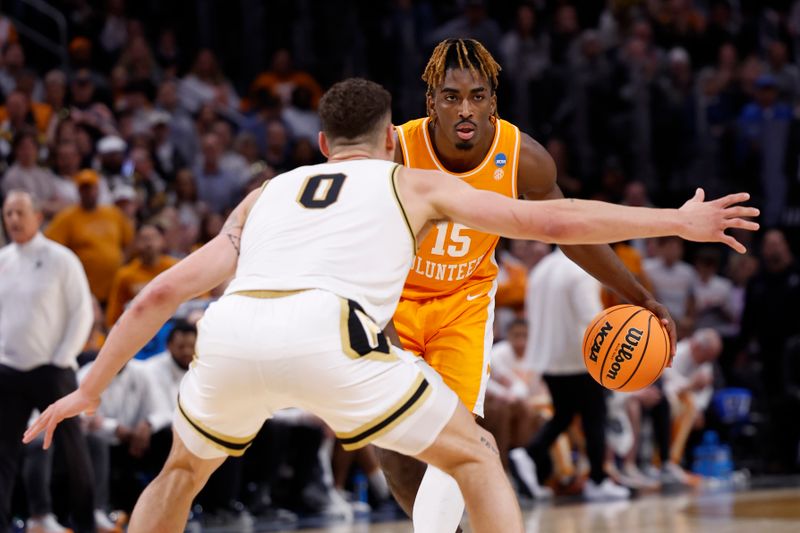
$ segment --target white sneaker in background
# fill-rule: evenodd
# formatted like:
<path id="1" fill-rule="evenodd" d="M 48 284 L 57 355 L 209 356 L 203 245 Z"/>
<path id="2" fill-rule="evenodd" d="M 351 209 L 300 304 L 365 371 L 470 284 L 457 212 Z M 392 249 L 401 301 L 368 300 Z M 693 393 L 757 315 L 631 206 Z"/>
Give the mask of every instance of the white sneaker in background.
<path id="1" fill-rule="evenodd" d="M 324 515 L 330 518 L 344 521 L 348 523 L 352 522 L 354 519 L 354 509 L 335 488 L 331 487 L 328 491 L 329 501 L 323 512 Z"/>
<path id="2" fill-rule="evenodd" d="M 511 450 L 509 453 L 509 458 L 513 463 L 520 480 L 535 499 L 549 499 L 553 498 L 553 491 L 548 487 L 543 487 L 539 484 L 537 474 L 535 463 L 524 448 L 519 447 Z"/>
<path id="3" fill-rule="evenodd" d="M 120 532 L 121 530 L 115 523 L 111 521 L 107 513 L 100 509 L 95 509 L 94 515 L 97 531 L 101 533 L 107 533 Z"/>
<path id="4" fill-rule="evenodd" d="M 616 483 L 609 478 L 605 478 L 599 485 L 590 479 L 587 480 L 583 490 L 583 497 L 590 501 L 603 501 L 627 499 L 630 498 L 630 490 L 627 488 Z"/>
<path id="5" fill-rule="evenodd" d="M 54 515 L 51 513 L 41 517 L 28 519 L 26 522 L 26 533 L 72 533 L 72 530 L 63 526 L 59 523 Z"/>
<path id="6" fill-rule="evenodd" d="M 647 490 L 655 490 L 659 488 L 660 484 L 658 481 L 647 476 L 642 473 L 635 464 L 624 464 L 622 468 L 619 472 L 619 481 L 621 484 L 634 489 Z"/>
<path id="7" fill-rule="evenodd" d="M 689 485 L 689 477 L 685 471 L 677 464 L 670 462 L 663 465 L 660 475 L 660 480 L 663 485 Z"/>

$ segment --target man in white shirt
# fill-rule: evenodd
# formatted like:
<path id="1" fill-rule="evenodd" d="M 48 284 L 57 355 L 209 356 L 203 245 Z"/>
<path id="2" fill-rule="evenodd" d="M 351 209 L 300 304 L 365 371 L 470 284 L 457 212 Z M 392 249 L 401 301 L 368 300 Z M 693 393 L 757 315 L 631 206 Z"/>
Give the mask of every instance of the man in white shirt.
<path id="1" fill-rule="evenodd" d="M 591 470 L 584 489 L 584 497 L 590 500 L 623 499 L 630 496 L 629 490 L 614 483 L 604 472 L 605 448 L 605 435 L 604 431 L 606 416 L 604 390 L 588 373 L 584 364 L 581 344 L 585 330 L 594 316 L 601 311 L 600 286 L 598 282 L 569 259 L 560 249 L 556 249 L 536 266 L 530 274 L 527 287 L 526 304 L 530 327 L 527 352 L 535 370 L 541 373 L 549 389 L 555 414 L 538 433 L 527 449 L 538 470 L 540 480 L 545 481 L 551 469 L 549 451 L 551 446 L 568 427 L 576 414 L 580 414 Z"/>
<path id="2" fill-rule="evenodd" d="M 6 531 L 10 526 L 11 497 L 18 466 L 21 461 L 22 437 L 34 408 L 42 411 L 55 399 L 76 389 L 76 358 L 87 340 L 92 322 L 92 304 L 86 276 L 78 258 L 68 249 L 44 237 L 39 231 L 43 215 L 30 193 L 12 189 L 3 204 L 3 219 L 11 243 L 0 250 L 0 531 Z M 58 429 L 56 445 L 62 449 L 69 480 L 69 505 L 75 531 L 94 531 L 92 472 L 86 443 L 77 420 L 73 419 Z"/>
<path id="3" fill-rule="evenodd" d="M 655 295 L 669 310 L 678 328 L 678 338 L 682 337 L 692 329 L 694 316 L 694 298 L 693 289 L 696 283 L 697 274 L 692 266 L 683 261 L 684 248 L 682 239 L 674 237 L 667 237 L 658 239 L 658 257 L 647 259 L 644 263 L 645 272 L 653 285 Z"/>
<path id="4" fill-rule="evenodd" d="M 704 421 L 704 414 L 713 396 L 714 362 L 722 352 L 722 339 L 716 330 L 709 328 L 698 329 L 691 337 L 679 341 L 676 348 L 676 355 L 672 367 L 665 369 L 663 376 L 664 391 L 670 403 L 672 415 L 674 420 L 670 456 L 671 461 L 676 464 L 680 464 L 687 439 L 692 428 L 702 428 Z"/>
<path id="5" fill-rule="evenodd" d="M 149 422 L 156 412 L 152 385 L 143 362 L 135 360 L 130 362 L 116 375 L 108 388 L 103 392 L 101 405 L 94 414 L 84 419 L 93 467 L 96 497 L 95 519 L 99 523 L 104 523 L 108 512 L 111 508 L 130 511 L 143 487 L 136 477 L 137 472 L 148 471 L 153 430 Z M 79 372 L 79 380 L 82 384 L 95 362 L 83 366 Z M 113 477 L 116 481 L 112 487 L 109 482 Z"/>
<path id="6" fill-rule="evenodd" d="M 176 320 L 167 338 L 167 350 L 144 361 L 143 366 L 151 382 L 154 402 L 154 412 L 149 419 L 153 431 L 157 432 L 171 426 L 173 414 L 177 404 L 177 399 L 181 381 L 194 357 L 197 330 L 195 326 L 183 320 Z"/>

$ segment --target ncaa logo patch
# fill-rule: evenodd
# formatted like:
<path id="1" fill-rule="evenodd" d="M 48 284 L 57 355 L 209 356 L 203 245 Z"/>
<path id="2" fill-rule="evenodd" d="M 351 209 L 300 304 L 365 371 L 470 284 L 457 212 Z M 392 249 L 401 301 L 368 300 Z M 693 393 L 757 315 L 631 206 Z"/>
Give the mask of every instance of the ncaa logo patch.
<path id="1" fill-rule="evenodd" d="M 506 165 L 507 163 L 507 158 L 505 154 L 504 153 L 500 153 L 496 155 L 495 160 L 495 165 L 498 167 L 502 167 Z"/>

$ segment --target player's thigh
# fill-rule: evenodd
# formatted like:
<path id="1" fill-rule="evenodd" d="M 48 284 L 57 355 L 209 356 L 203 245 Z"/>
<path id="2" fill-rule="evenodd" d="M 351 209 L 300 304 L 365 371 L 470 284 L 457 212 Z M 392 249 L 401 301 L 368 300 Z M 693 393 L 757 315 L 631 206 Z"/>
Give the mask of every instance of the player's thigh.
<path id="1" fill-rule="evenodd" d="M 486 388 L 489 377 L 489 352 L 492 341 L 491 325 L 485 310 L 478 309 L 473 312 L 464 313 L 446 326 L 441 328 L 426 344 L 424 358 L 442 377 L 446 385 L 450 387 L 469 410 L 482 417 Z"/>
<path id="2" fill-rule="evenodd" d="M 262 376 L 265 371 L 262 362 L 235 358 L 222 355 L 205 353 L 198 356 L 182 380 L 173 425 L 184 446 L 196 456 L 203 459 L 216 459 L 228 456 L 241 456 L 253 441 L 264 422 L 271 414 L 269 391 Z"/>

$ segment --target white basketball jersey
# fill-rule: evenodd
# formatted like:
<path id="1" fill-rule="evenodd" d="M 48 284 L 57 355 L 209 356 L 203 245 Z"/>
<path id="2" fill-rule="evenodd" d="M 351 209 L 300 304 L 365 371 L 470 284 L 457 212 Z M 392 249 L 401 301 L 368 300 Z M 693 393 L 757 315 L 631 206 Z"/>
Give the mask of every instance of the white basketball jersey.
<path id="1" fill-rule="evenodd" d="M 393 315 L 415 253 L 415 240 L 396 192 L 394 174 L 399 166 L 392 162 L 380 160 L 354 160 L 301 167 L 273 178 L 253 206 L 244 226 L 236 275 L 225 294 L 246 290 L 278 290 L 323 289 L 359 303 L 380 327 L 384 327 Z"/>

